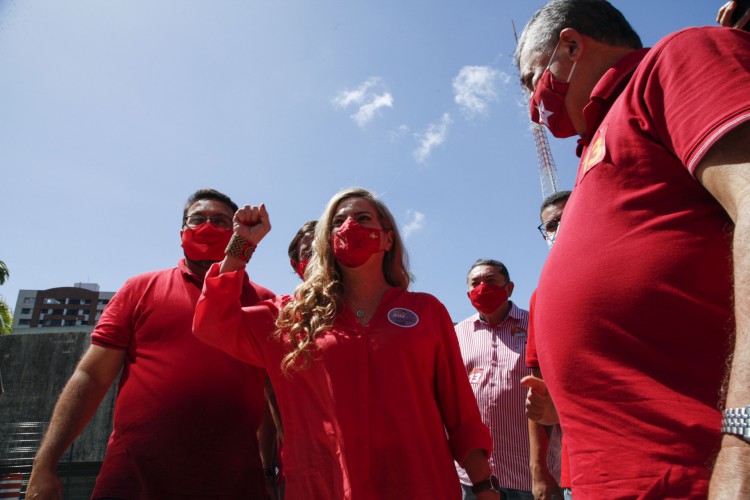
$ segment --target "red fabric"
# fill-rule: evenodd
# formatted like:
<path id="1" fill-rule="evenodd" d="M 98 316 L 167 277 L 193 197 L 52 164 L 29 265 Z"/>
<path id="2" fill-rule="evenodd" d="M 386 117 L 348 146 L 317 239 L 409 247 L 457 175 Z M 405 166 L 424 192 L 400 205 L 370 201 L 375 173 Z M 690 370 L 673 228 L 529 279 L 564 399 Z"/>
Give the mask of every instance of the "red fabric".
<path id="1" fill-rule="evenodd" d="M 737 30 L 718 28 L 694 28 L 672 34 L 647 53 L 637 52 L 623 58 L 595 87 L 592 98 L 611 108 L 605 117 L 587 114 L 588 132 L 575 188 L 562 217 L 561 230 L 542 272 L 535 302 L 534 324 L 539 361 L 560 415 L 568 446 L 574 498 L 582 500 L 589 498 L 706 498 L 710 464 L 720 444 L 719 396 L 733 324 L 730 220 L 715 200 L 691 174 L 702 155 L 723 133 L 750 117 L 750 34 Z M 619 96 L 617 90 L 637 65 L 634 74 Z"/>
<path id="2" fill-rule="evenodd" d="M 199 261 L 208 260 L 216 262 L 223 260 L 225 256 L 225 251 L 230 241 L 233 234 L 232 230 L 222 228 L 211 223 L 206 222 L 194 228 L 187 227 L 182 230 L 182 246 L 186 256 L 193 261 Z"/>
<path id="3" fill-rule="evenodd" d="M 317 340 L 314 365 L 287 378 L 279 371 L 282 358 L 288 351 L 288 345 L 271 339 L 278 308 L 289 297 L 283 297 L 241 310 L 237 301 L 242 276 L 238 273 L 217 274 L 218 266 L 211 266 L 196 312 L 193 334 L 243 360 L 268 368 L 286 431 L 282 458 L 287 479 L 286 500 L 308 499 L 461 499 L 461 491 L 452 459 L 462 461 L 471 449 L 492 450 L 488 428 L 483 424 L 461 358 L 451 319 L 443 305 L 432 296 L 393 288 L 385 294 L 371 322 L 363 328 L 347 307 L 337 315 L 333 328 Z"/>
<path id="4" fill-rule="evenodd" d="M 351 268 L 355 268 L 362 265 L 374 254 L 380 251 L 380 244 L 383 231 L 377 228 L 364 227 L 352 218 L 348 218 L 338 229 L 331 234 L 331 245 L 335 256 L 338 262 L 343 265 Z"/>
<path id="5" fill-rule="evenodd" d="M 505 286 L 500 286 L 488 283 L 481 283 L 470 291 L 468 295 L 473 306 L 479 311 L 486 314 L 490 314 L 496 311 L 502 305 L 508 301 L 508 294 Z"/>
<path id="6" fill-rule="evenodd" d="M 180 260 L 179 267 L 140 275 L 127 281 L 108 305 L 92 335 L 92 342 L 98 346 L 126 351 L 126 360 L 121 379 L 114 414 L 114 427 L 93 496 L 135 499 L 220 498 L 258 498 L 265 492 L 256 435 L 256 431 L 264 412 L 263 389 L 266 377 L 263 371 L 235 360 L 195 339 L 190 332 L 195 305 L 200 295 L 201 283 Z M 251 283 L 242 288 L 243 303 L 253 304 L 274 295 L 269 291 Z"/>
<path id="7" fill-rule="evenodd" d="M 20 496 L 20 492 L 22 487 L 22 481 L 23 477 L 21 473 L 12 473 L 1 477 L 0 478 L 0 499 L 9 499 L 18 500 Z"/>
<path id="8" fill-rule="evenodd" d="M 534 322 L 536 290 L 532 294 L 530 299 L 529 318 L 529 326 L 526 347 L 526 366 L 529 368 L 538 368 L 541 370 L 538 359 L 536 343 L 536 338 Z M 560 471 L 560 477 L 559 486 L 565 488 L 570 488 L 570 472 L 567 448 L 565 438 L 565 434 L 561 432 Z"/>

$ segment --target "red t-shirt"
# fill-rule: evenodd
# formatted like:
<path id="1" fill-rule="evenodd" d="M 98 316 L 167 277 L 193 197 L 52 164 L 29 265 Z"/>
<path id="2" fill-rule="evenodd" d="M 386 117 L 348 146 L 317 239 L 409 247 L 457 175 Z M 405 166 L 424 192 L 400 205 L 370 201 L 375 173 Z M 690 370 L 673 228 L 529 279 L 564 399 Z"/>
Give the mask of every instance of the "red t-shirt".
<path id="1" fill-rule="evenodd" d="M 214 265 L 207 276 L 203 294 L 196 309 L 194 332 L 199 338 L 245 361 L 267 368 L 279 405 L 285 432 L 283 459 L 287 481 L 285 495 L 288 500 L 371 499 L 405 498 L 418 499 L 461 499 L 461 490 L 452 459 L 462 461 L 471 449 L 492 450 L 490 434 L 481 417 L 467 377 L 450 317 L 443 305 L 432 296 L 393 288 L 386 293 L 368 326 L 361 326 L 352 311 L 345 307 L 335 318 L 333 328 L 317 339 L 313 365 L 286 378 L 280 371 L 281 360 L 289 351 L 289 344 L 272 339 L 279 307 L 290 297 L 286 296 L 242 310 L 237 302 L 241 273 L 218 274 Z"/>
<path id="2" fill-rule="evenodd" d="M 195 305 L 200 295 L 201 283 L 180 260 L 179 267 L 145 274 L 129 279 L 111 300 L 92 334 L 92 342 L 102 347 L 126 351 L 126 360 L 120 381 L 114 414 L 113 430 L 93 497 L 166 499 L 189 498 L 213 499 L 259 498 L 265 493 L 256 435 L 256 431 L 264 413 L 263 389 L 266 377 L 264 371 L 236 360 L 194 338 L 191 328 Z M 250 305 L 274 295 L 269 291 L 250 282 L 243 276 L 243 303 Z"/>
<path id="3" fill-rule="evenodd" d="M 706 498 L 711 462 L 720 444 L 719 394 L 733 332 L 731 221 L 720 205 L 692 175 L 704 154 L 723 134 L 750 118 L 750 33 L 726 28 L 692 28 L 668 36 L 649 51 L 636 51 L 626 56 L 600 80 L 584 113 L 590 135 L 586 138 L 576 185 L 563 213 L 560 233 L 542 272 L 536 297 L 534 323 L 539 360 L 558 410 L 568 445 L 573 493 L 575 498 Z M 605 117 L 599 112 L 611 107 Z"/>

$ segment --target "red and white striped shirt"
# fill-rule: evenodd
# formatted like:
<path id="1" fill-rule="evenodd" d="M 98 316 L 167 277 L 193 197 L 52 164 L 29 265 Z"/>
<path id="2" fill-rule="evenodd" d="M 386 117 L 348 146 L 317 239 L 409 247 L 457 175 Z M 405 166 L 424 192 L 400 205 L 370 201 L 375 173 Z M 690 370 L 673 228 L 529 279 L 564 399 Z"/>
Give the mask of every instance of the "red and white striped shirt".
<path id="1" fill-rule="evenodd" d="M 16 500 L 19 498 L 22 485 L 22 473 L 12 473 L 7 475 L 0 477 L 0 499 L 11 499 Z"/>
<path id="2" fill-rule="evenodd" d="M 484 422 L 490 429 L 493 441 L 493 450 L 490 462 L 493 473 L 499 478 L 500 487 L 531 491 L 531 476 L 529 468 L 529 448 L 528 423 L 524 409 L 527 390 L 520 385 L 520 378 L 531 374 L 531 369 L 526 366 L 525 357 L 529 313 L 517 307 L 511 301 L 511 308 L 505 319 L 497 326 L 488 325 L 476 314 L 459 323 L 455 327 L 464 363 Z M 553 435 L 548 462 L 550 470 L 555 477 L 559 477 L 560 452 L 559 447 L 559 436 Z M 470 485 L 471 481 L 465 471 L 456 465 L 462 483 Z"/>

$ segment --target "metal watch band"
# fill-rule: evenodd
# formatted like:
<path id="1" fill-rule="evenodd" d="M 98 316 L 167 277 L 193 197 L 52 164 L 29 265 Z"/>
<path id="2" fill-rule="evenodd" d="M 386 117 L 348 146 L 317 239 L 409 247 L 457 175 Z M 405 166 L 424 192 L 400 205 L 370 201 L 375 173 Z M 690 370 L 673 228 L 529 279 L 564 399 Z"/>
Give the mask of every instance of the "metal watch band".
<path id="1" fill-rule="evenodd" d="M 746 407 L 742 408 L 733 408 L 724 410 L 723 413 L 721 432 L 727 434 L 737 435 L 746 441 L 750 442 L 750 404 Z"/>

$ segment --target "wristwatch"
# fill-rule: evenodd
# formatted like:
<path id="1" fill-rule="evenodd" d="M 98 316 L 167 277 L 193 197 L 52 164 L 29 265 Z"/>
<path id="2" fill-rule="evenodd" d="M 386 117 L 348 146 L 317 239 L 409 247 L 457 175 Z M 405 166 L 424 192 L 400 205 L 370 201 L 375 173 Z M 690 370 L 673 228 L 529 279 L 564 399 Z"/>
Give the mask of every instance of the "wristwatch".
<path id="1" fill-rule="evenodd" d="M 490 491 L 499 492 L 500 485 L 497 477 L 493 474 L 486 479 L 472 485 L 471 490 L 474 494 L 477 494 L 486 491 Z"/>
<path id="2" fill-rule="evenodd" d="M 722 433 L 736 435 L 747 442 L 750 442 L 750 404 L 746 407 L 742 408 L 733 408 L 724 410 L 723 415 L 721 431 Z"/>

